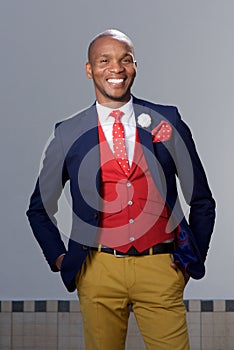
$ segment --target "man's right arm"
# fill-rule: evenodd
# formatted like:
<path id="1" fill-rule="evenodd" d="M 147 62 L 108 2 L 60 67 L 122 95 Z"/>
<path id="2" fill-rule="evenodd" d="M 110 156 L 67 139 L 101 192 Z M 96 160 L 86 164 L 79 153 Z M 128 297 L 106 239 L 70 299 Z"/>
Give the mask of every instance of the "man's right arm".
<path id="1" fill-rule="evenodd" d="M 61 255 L 66 254 L 66 249 L 60 235 L 55 217 L 55 215 L 58 209 L 58 201 L 65 183 L 68 179 L 64 165 L 64 156 L 59 137 L 58 131 L 55 131 L 55 136 L 46 150 L 42 168 L 36 184 L 36 186 L 30 200 L 29 208 L 27 214 L 33 233 L 41 248 L 46 259 L 49 264 L 52 271 L 58 271 L 60 266 L 61 265 L 56 266 L 56 261 Z"/>

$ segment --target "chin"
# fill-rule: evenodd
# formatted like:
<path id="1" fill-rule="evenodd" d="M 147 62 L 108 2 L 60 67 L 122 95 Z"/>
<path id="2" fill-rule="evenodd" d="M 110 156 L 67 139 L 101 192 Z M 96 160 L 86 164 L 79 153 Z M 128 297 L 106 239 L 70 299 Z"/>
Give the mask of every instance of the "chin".
<path id="1" fill-rule="evenodd" d="M 107 97 L 114 101 L 120 101 L 118 102 L 125 101 L 129 100 L 130 96 L 130 94 L 120 94 L 122 95 L 118 94 L 120 95 L 116 94 L 112 94 L 114 95 L 110 95 Z"/>

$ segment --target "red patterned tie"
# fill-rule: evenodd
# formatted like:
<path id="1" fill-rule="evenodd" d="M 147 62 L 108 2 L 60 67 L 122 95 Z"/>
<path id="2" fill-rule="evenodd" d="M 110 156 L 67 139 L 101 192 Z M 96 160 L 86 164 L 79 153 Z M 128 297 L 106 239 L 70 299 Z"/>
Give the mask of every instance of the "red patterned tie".
<path id="1" fill-rule="evenodd" d="M 113 126 L 112 134 L 113 138 L 113 144 L 114 154 L 117 161 L 123 170 L 126 176 L 129 172 L 130 171 L 128 158 L 127 155 L 125 143 L 124 128 L 124 127 L 120 120 L 121 118 L 124 114 L 122 111 L 118 110 L 113 110 L 110 114 L 110 116 L 114 117 L 115 119 Z"/>

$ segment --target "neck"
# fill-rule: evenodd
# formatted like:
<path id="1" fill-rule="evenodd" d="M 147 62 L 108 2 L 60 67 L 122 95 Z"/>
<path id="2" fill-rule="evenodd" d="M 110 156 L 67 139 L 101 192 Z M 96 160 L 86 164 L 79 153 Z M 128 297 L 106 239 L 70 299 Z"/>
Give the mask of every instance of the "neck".
<path id="1" fill-rule="evenodd" d="M 119 100 L 114 100 L 104 101 L 96 96 L 98 103 L 103 106 L 107 107 L 111 109 L 117 109 L 121 108 L 121 107 L 129 102 L 131 98 L 131 95 L 129 96 L 128 97 L 118 101 Z"/>

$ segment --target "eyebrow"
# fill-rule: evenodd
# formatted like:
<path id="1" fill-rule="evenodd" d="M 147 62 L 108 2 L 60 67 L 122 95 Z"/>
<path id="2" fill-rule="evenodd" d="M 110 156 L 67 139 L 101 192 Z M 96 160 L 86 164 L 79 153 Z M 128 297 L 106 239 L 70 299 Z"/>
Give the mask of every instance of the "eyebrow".
<path id="1" fill-rule="evenodd" d="M 124 53 L 121 57 L 121 59 L 127 56 L 130 56 L 134 59 L 133 53 L 127 52 L 129 53 Z M 101 54 L 96 57 L 96 58 L 107 57 L 111 57 L 111 54 L 107 54 L 109 53 L 105 54 Z"/>

